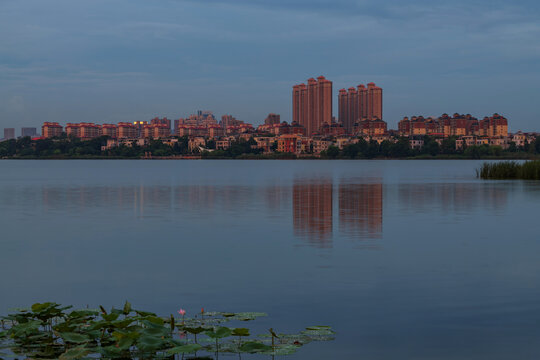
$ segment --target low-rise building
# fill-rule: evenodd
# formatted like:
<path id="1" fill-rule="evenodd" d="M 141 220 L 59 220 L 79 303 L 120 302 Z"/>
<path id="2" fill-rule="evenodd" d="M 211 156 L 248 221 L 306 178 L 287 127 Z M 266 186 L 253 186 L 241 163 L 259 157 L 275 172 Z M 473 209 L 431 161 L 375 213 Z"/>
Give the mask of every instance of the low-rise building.
<path id="1" fill-rule="evenodd" d="M 498 146 L 502 148 L 503 149 L 508 149 L 509 145 L 508 138 L 506 137 L 498 136 L 500 137 L 495 137 L 489 138 L 489 145 L 492 146 Z"/>
<path id="2" fill-rule="evenodd" d="M 411 148 L 417 150 L 419 150 L 423 148 L 425 142 L 423 136 L 412 136 L 410 137 L 409 138 L 409 143 Z"/>
<path id="3" fill-rule="evenodd" d="M 292 134 L 288 134 L 286 135 L 282 135 L 277 138 L 277 151 L 284 153 L 292 153 L 297 154 L 302 151 L 302 145 L 301 136 L 296 135 Z"/>
<path id="4" fill-rule="evenodd" d="M 231 144 L 231 139 L 229 138 L 220 138 L 222 139 L 215 140 L 216 148 L 216 150 L 226 150 L 230 148 Z"/>
<path id="5" fill-rule="evenodd" d="M 350 144 L 351 142 L 351 137 L 342 135 L 343 136 L 338 136 L 335 141 L 335 143 L 339 149 L 343 149 L 345 146 Z"/>
<path id="6" fill-rule="evenodd" d="M 329 147 L 333 145 L 333 141 L 331 139 L 323 138 L 313 138 L 312 141 L 313 153 L 315 154 L 319 154 L 324 151 L 328 150 Z"/>
<path id="7" fill-rule="evenodd" d="M 526 134 L 520 131 L 516 132 L 518 133 L 513 134 L 512 139 L 512 140 L 518 148 L 519 147 L 524 147 L 527 142 L 527 138 Z"/>
<path id="8" fill-rule="evenodd" d="M 257 143 L 256 147 L 260 149 L 262 149 L 263 153 L 270 153 L 272 148 L 272 146 L 275 141 L 275 137 L 271 137 L 267 136 L 263 137 L 264 136 L 257 136 L 259 137 L 254 137 L 255 142 Z"/>
<path id="9" fill-rule="evenodd" d="M 193 137 L 189 139 L 188 143 L 188 147 L 189 151 L 191 151 L 200 150 L 200 149 L 205 147 L 206 145 L 206 141 L 204 137 Z"/>

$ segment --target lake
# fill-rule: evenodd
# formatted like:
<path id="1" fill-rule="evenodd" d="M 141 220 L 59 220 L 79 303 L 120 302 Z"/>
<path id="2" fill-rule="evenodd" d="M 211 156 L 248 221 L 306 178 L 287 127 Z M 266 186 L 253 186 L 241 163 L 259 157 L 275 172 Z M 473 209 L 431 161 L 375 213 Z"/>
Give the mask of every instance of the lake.
<path id="1" fill-rule="evenodd" d="M 309 344 L 290 359 L 537 359 L 540 355 L 540 182 L 508 181 L 484 181 L 476 179 L 475 170 L 482 162 L 474 161 L 101 161 L 0 161 L 0 257 L 1 283 L 0 312 L 41 301 L 52 301 L 79 306 L 121 306 L 126 299 L 136 307 L 167 315 L 182 307 L 192 314 L 204 307 L 208 311 L 266 311 L 270 316 L 258 321 L 261 332 L 271 327 L 281 332 L 296 332 L 310 325 L 330 325 L 337 332 L 336 341 Z"/>

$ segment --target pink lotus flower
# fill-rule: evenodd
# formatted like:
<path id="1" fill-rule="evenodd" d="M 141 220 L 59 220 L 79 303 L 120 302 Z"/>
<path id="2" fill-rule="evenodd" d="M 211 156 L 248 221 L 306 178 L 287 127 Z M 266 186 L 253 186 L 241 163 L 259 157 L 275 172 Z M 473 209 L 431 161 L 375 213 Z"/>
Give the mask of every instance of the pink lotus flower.
<path id="1" fill-rule="evenodd" d="M 184 309 L 180 309 L 179 311 L 178 309 L 178 313 L 182 316 L 183 316 L 187 313 L 186 312 Z"/>

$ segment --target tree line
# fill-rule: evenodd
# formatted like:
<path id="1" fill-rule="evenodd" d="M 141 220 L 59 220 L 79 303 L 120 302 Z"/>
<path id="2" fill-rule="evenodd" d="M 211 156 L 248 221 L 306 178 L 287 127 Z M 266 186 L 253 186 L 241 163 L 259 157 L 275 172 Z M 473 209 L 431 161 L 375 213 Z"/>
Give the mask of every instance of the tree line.
<path id="1" fill-rule="evenodd" d="M 208 140 L 201 152 L 199 147 L 190 152 L 188 136 L 180 137 L 172 145 L 166 144 L 160 140 L 151 140 L 143 146 L 137 145 L 136 141 L 128 144 L 102 150 L 102 146 L 106 145 L 108 137 L 104 136 L 84 141 L 77 138 L 69 138 L 64 135 L 58 138 L 33 140 L 27 137 L 0 142 L 0 158 L 139 158 L 149 155 L 153 157 L 162 157 L 199 154 L 204 158 L 296 158 L 295 154 L 286 154 L 274 152 L 273 154 L 262 154 L 262 149 L 258 148 L 256 142 L 252 137 L 248 140 L 240 139 L 233 141 L 227 149 L 216 149 L 216 141 Z M 465 147 L 460 150 L 456 150 L 456 137 L 450 137 L 443 139 L 440 145 L 432 136 L 425 136 L 423 148 L 417 149 L 412 149 L 408 138 L 400 138 L 394 142 L 386 140 L 380 143 L 359 138 L 356 143 L 347 145 L 340 149 L 333 145 L 320 154 L 322 158 L 333 159 L 413 158 L 448 157 L 459 157 L 473 159 L 496 157 L 516 158 L 521 157 L 533 157 L 540 154 L 540 137 L 524 146 L 519 147 L 511 141 L 507 150 L 497 146 L 482 145 Z M 277 143 L 273 143 L 272 150 L 276 150 Z M 306 155 L 313 154 L 311 149 Z"/>
<path id="2" fill-rule="evenodd" d="M 364 138 L 359 138 L 357 143 L 346 145 L 341 149 L 336 146 L 331 146 L 325 151 L 321 152 L 321 157 L 333 159 L 362 159 L 385 158 L 399 158 L 460 157 L 470 159 L 476 159 L 492 157 L 516 157 L 523 156 L 527 157 L 540 154 L 540 136 L 534 141 L 519 147 L 512 141 L 507 150 L 499 146 L 482 145 L 466 146 L 462 149 L 456 149 L 456 143 L 457 137 L 452 136 L 442 140 L 440 145 L 432 135 L 423 137 L 424 145 L 419 149 L 412 148 L 409 139 L 404 137 L 399 138 L 395 143 L 387 140 L 379 143 L 373 140 L 367 142 Z"/>

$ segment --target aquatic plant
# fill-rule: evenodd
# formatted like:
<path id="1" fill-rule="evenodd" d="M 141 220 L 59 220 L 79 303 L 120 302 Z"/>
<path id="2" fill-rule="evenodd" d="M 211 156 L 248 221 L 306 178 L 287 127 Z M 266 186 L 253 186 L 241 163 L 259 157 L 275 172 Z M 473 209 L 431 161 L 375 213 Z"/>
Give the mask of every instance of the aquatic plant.
<path id="1" fill-rule="evenodd" d="M 34 304 L 30 309 L 21 309 L 16 312 L 1 318 L 0 349 L 15 355 L 35 359 L 48 359 L 57 358 L 63 360 L 90 358 L 125 359 L 182 359 L 188 355 L 192 359 L 217 359 L 220 353 L 255 354 L 274 356 L 293 354 L 308 342 L 333 340 L 334 333 L 329 326 L 311 326 L 296 334 L 278 334 L 272 328 L 267 335 L 251 336 L 249 328 L 244 327 L 225 327 L 224 323 L 252 321 L 267 314 L 250 312 L 238 313 L 208 312 L 201 308 L 200 317 L 189 318 L 185 316 L 186 312 L 182 309 L 177 312 L 183 317 L 177 320 L 173 315 L 163 318 L 151 312 L 132 309 L 131 304 L 127 301 L 123 308 L 107 311 L 101 305 L 98 309 L 71 310 L 72 306 L 62 306 L 56 303 L 47 302 Z M 10 355 L 0 353 L 0 358 Z"/>
<path id="2" fill-rule="evenodd" d="M 484 179 L 512 179 L 535 180 L 540 180 L 540 163 L 539 159 L 534 161 L 528 161 L 521 163 L 513 161 L 508 161 L 492 163 L 484 163 L 477 171 L 477 177 Z"/>

